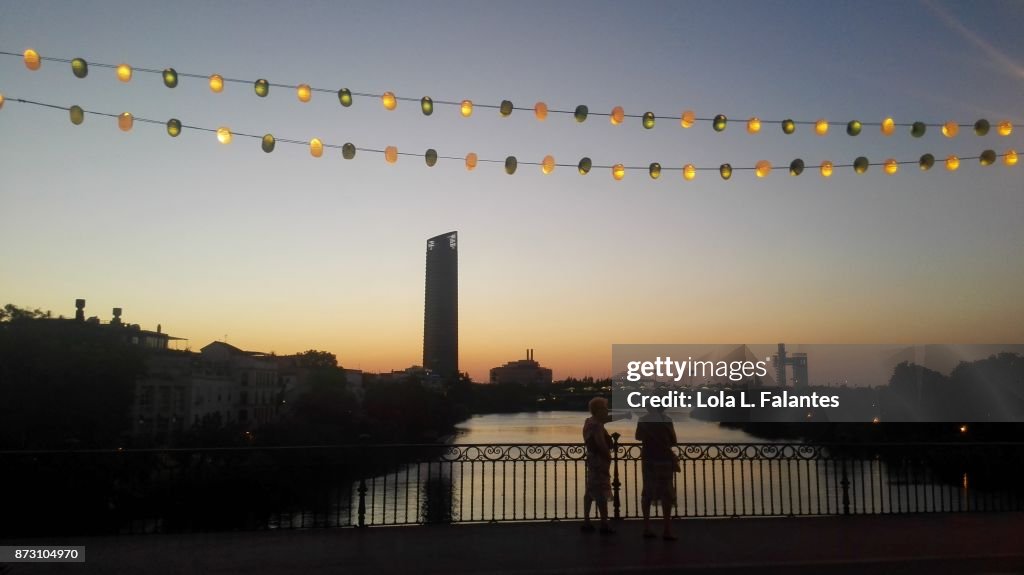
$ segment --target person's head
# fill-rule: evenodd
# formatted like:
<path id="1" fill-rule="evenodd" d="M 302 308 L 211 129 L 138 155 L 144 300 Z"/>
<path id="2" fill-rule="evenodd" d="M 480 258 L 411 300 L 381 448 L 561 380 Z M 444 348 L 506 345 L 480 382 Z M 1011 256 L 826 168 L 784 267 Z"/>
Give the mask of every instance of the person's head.
<path id="1" fill-rule="evenodd" d="M 595 397 L 589 401 L 588 405 L 591 415 L 600 420 L 606 420 L 609 412 L 608 401 L 603 397 Z"/>
<path id="2" fill-rule="evenodd" d="M 664 406 L 660 405 L 656 407 L 648 403 L 647 408 L 647 414 L 646 419 L 649 421 L 668 421 L 666 413 L 666 409 Z"/>
<path id="3" fill-rule="evenodd" d="M 648 404 L 646 408 L 647 412 L 652 415 L 659 416 L 663 415 L 666 409 L 665 407 L 661 406 L 655 406 Z"/>

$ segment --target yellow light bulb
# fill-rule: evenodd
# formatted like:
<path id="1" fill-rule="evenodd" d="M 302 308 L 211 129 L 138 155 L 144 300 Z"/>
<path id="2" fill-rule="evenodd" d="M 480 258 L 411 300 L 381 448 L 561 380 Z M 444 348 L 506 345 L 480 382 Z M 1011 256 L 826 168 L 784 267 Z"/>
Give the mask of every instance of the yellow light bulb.
<path id="1" fill-rule="evenodd" d="M 694 125 L 696 120 L 695 113 L 691 110 L 685 110 L 682 114 L 680 123 L 682 128 L 690 128 Z"/>
<path id="2" fill-rule="evenodd" d="M 129 65 L 123 63 L 118 65 L 116 69 L 116 75 L 118 79 L 122 82 L 127 83 L 132 79 L 133 71 Z"/>
<path id="3" fill-rule="evenodd" d="M 218 141 L 222 144 L 230 144 L 232 140 L 232 134 L 230 130 L 226 127 L 221 127 L 217 129 L 216 134 Z"/>
<path id="4" fill-rule="evenodd" d="M 1014 149 L 1010 149 L 1005 152 L 1004 158 L 1004 164 L 1009 167 L 1018 164 L 1018 153 Z"/>
<path id="5" fill-rule="evenodd" d="M 883 135 L 887 136 L 891 136 L 895 131 L 895 123 L 892 117 L 887 117 L 882 121 L 881 126 L 881 131 Z"/>
<path id="6" fill-rule="evenodd" d="M 320 158 L 323 153 L 323 145 L 322 141 L 318 138 L 312 138 L 309 143 L 310 154 L 315 158 Z"/>
<path id="7" fill-rule="evenodd" d="M 833 162 L 825 160 L 821 163 L 820 170 L 821 175 L 826 178 L 831 177 L 833 170 Z"/>
<path id="8" fill-rule="evenodd" d="M 823 119 L 818 119 L 815 125 L 815 133 L 820 136 L 824 136 L 828 133 L 829 127 L 827 120 Z"/>
<path id="9" fill-rule="evenodd" d="M 692 181 L 696 177 L 697 173 L 696 167 L 692 164 L 686 164 L 683 169 L 683 178 L 688 181 Z"/>
<path id="10" fill-rule="evenodd" d="M 463 117 L 470 117 L 473 112 L 473 105 L 472 101 L 467 99 L 462 101 L 460 108 L 460 112 Z"/>
<path id="11" fill-rule="evenodd" d="M 548 155 L 543 158 L 541 166 L 542 173 L 547 175 L 553 172 L 555 168 L 555 160 L 552 155 Z"/>
<path id="12" fill-rule="evenodd" d="M 2 110 L 5 99 L 3 94 L 1 92 L 0 94 L 0 110 L 1 108 Z"/>
<path id="13" fill-rule="evenodd" d="M 397 100 L 393 92 L 388 91 L 384 93 L 381 97 L 382 103 L 384 108 L 389 111 L 395 110 L 397 106 Z"/>
<path id="14" fill-rule="evenodd" d="M 753 117 L 748 120 L 747 126 L 747 130 L 749 134 L 755 134 L 761 131 L 761 122 L 758 117 Z"/>
<path id="15" fill-rule="evenodd" d="M 623 179 L 625 175 L 625 169 L 623 164 L 615 164 L 612 168 L 612 175 L 614 179 L 618 181 Z"/>
<path id="16" fill-rule="evenodd" d="M 1013 129 L 1013 124 L 1009 121 L 1003 121 L 998 124 L 997 131 L 1000 136 L 1011 136 Z"/>
<path id="17" fill-rule="evenodd" d="M 944 123 L 941 130 L 944 136 L 948 138 L 952 138 L 956 136 L 958 132 L 959 128 L 958 123 L 951 121 Z"/>
<path id="18" fill-rule="evenodd" d="M 118 116 L 118 125 L 121 130 L 127 132 L 131 130 L 133 126 L 134 119 L 131 113 L 125 112 Z"/>
<path id="19" fill-rule="evenodd" d="M 307 84 L 302 84 L 297 87 L 297 97 L 299 101 L 305 103 L 310 101 L 312 93 L 311 92 L 311 87 Z"/>
<path id="20" fill-rule="evenodd" d="M 756 163 L 755 167 L 755 171 L 756 177 L 761 178 L 767 177 L 770 173 L 772 168 L 770 163 L 766 160 L 761 160 Z"/>
<path id="21" fill-rule="evenodd" d="M 214 74 L 209 77 L 209 86 L 212 92 L 219 93 L 223 91 L 224 85 L 224 81 L 222 77 L 218 74 Z"/>
<path id="22" fill-rule="evenodd" d="M 26 49 L 23 55 L 25 67 L 32 71 L 40 70 L 41 65 L 41 57 L 34 49 Z"/>
<path id="23" fill-rule="evenodd" d="M 610 121 L 612 125 L 620 125 L 624 120 L 624 109 L 620 106 L 615 106 L 610 115 Z"/>
<path id="24" fill-rule="evenodd" d="M 543 102 L 537 102 L 534 108 L 535 115 L 536 119 L 540 121 L 544 121 L 547 117 L 548 113 L 548 109 L 547 105 Z"/>
<path id="25" fill-rule="evenodd" d="M 478 161 L 478 157 L 476 153 L 471 152 L 466 155 L 465 160 L 465 165 L 468 171 L 472 171 L 476 168 Z"/>
<path id="26" fill-rule="evenodd" d="M 892 158 L 885 160 L 883 167 L 884 172 L 888 175 L 893 175 L 898 172 L 899 166 L 896 160 Z"/>
<path id="27" fill-rule="evenodd" d="M 959 167 L 960 162 L 959 158 L 955 155 L 951 155 L 946 158 L 945 165 L 946 169 L 951 172 L 956 171 Z"/>
<path id="28" fill-rule="evenodd" d="M 397 162 L 398 155 L 398 151 L 396 146 L 387 146 L 384 154 L 386 162 L 390 164 L 393 164 Z"/>

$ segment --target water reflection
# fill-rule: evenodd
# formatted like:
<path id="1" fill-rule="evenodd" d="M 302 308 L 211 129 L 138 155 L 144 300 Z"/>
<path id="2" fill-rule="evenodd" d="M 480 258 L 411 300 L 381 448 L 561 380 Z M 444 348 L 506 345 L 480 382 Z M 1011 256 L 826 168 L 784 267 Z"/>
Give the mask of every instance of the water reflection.
<path id="1" fill-rule="evenodd" d="M 585 412 L 559 411 L 545 412 L 477 415 L 459 425 L 452 443 L 578 443 L 582 441 L 582 424 L 589 414 Z M 684 414 L 672 413 L 678 441 L 685 443 L 763 443 L 769 441 L 749 434 L 741 430 L 722 427 L 716 423 L 693 419 Z M 614 421 L 605 425 L 609 433 L 620 433 L 623 441 L 633 441 L 636 423 L 634 419 Z"/>
<path id="2" fill-rule="evenodd" d="M 446 473 L 443 466 L 439 466 L 437 475 L 429 476 L 423 483 L 421 488 L 423 496 L 421 515 L 425 523 L 450 523 L 457 518 L 454 515 L 456 497 L 450 473 Z"/>

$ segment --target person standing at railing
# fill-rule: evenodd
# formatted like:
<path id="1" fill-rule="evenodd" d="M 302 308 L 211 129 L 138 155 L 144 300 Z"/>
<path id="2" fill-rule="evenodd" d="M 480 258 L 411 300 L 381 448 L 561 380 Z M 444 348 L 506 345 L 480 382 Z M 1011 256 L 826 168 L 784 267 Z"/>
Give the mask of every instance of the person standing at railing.
<path id="1" fill-rule="evenodd" d="M 584 499 L 584 522 L 581 529 L 585 532 L 595 531 L 590 519 L 591 504 L 596 503 L 600 519 L 600 534 L 605 535 L 613 534 L 608 522 L 608 501 L 612 495 L 610 470 L 612 441 L 611 437 L 605 429 L 604 424 L 610 420 L 608 402 L 604 397 L 595 397 L 589 403 L 590 417 L 585 420 L 582 433 L 586 449 L 586 487 Z"/>
<path id="2" fill-rule="evenodd" d="M 648 413 L 638 420 L 635 437 L 638 441 L 642 442 L 641 453 L 643 488 L 641 498 L 643 516 L 644 538 L 654 538 L 655 534 L 650 527 L 650 515 L 651 507 L 654 502 L 660 502 L 662 508 L 663 526 L 663 540 L 675 541 L 671 526 L 672 508 L 676 500 L 673 475 L 681 470 L 674 450 L 677 440 L 672 420 L 665 413 L 664 408 L 648 407 Z"/>

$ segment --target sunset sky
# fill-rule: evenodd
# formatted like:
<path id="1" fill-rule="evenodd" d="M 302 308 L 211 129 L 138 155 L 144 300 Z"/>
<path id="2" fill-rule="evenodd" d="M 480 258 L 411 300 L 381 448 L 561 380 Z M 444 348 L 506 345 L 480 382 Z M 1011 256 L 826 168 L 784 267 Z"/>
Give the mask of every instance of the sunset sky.
<path id="1" fill-rule="evenodd" d="M 0 207 L 0 302 L 74 315 L 74 298 L 88 299 L 87 313 L 109 321 L 111 307 L 123 307 L 126 321 L 186 338 L 193 350 L 220 339 L 246 349 L 289 354 L 314 347 L 335 353 L 344 366 L 372 371 L 400 369 L 422 362 L 425 239 L 455 229 L 460 235 L 460 368 L 485 381 L 488 368 L 523 357 L 528 346 L 556 377 L 609 374 L 612 343 L 999 343 L 1024 341 L 1024 165 L 983 167 L 967 159 L 955 173 L 906 165 L 894 176 L 842 168 L 826 180 L 816 170 L 822 159 L 848 165 L 854 158 L 915 160 L 922 154 L 976 156 L 984 149 L 1024 151 L 1024 4 L 1017 2 L 806 2 L 468 2 L 396 3 L 10 2 L 0 3 L 0 50 L 156 69 L 329 88 L 495 105 L 505 98 L 524 108 L 543 100 L 552 109 L 655 111 L 657 126 L 645 131 L 637 117 L 615 127 L 602 115 L 577 125 L 570 115 L 552 114 L 543 123 L 524 110 L 502 119 L 496 110 L 478 107 L 470 119 L 439 103 L 429 118 L 411 101 L 386 112 L 378 98 L 359 97 L 345 109 L 332 94 L 318 92 L 304 105 L 285 87 L 258 99 L 250 84 L 231 84 L 215 95 L 204 80 L 184 77 L 173 91 L 156 75 L 137 71 L 130 83 L 117 82 L 113 70 L 91 65 L 87 79 L 76 79 L 66 63 L 44 61 L 39 72 L 27 71 L 20 57 L 0 56 Z M 497 159 L 515 154 L 521 163 L 514 177 L 486 162 L 470 172 L 457 160 L 427 168 L 421 158 L 404 156 L 390 166 L 379 153 L 361 152 L 349 162 L 334 148 L 315 160 L 305 146 L 280 143 L 271 155 L 261 152 L 258 140 L 238 137 L 225 147 L 210 133 L 187 130 L 171 139 L 160 125 L 138 124 L 125 134 L 111 117 L 88 116 L 82 126 L 71 125 L 66 112 L 16 103 L 14 97 L 159 120 L 301 140 L 382 148 Z M 870 125 L 856 138 L 845 135 L 845 121 L 879 122 L 888 115 L 900 122 L 1014 122 L 1013 135 L 976 137 L 968 126 L 949 140 L 934 126 L 918 140 L 903 126 L 889 138 Z M 569 165 L 588 155 L 597 165 L 662 163 L 666 170 L 657 182 L 638 169 L 617 183 L 604 167 L 583 176 L 566 166 L 545 177 L 536 165 L 546 153 Z M 762 158 L 782 167 L 799 156 L 809 167 L 798 179 L 778 170 L 763 180 L 740 170 L 727 182 L 708 170 L 686 183 L 677 169 L 683 165 L 751 167 Z M 750 118 L 836 121 L 825 138 L 803 125 L 788 137 L 773 123 L 751 136 L 743 129 Z M 683 130 L 678 115 L 685 109 L 731 119 L 721 134 L 705 122 Z"/>

